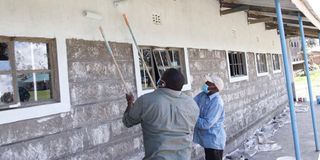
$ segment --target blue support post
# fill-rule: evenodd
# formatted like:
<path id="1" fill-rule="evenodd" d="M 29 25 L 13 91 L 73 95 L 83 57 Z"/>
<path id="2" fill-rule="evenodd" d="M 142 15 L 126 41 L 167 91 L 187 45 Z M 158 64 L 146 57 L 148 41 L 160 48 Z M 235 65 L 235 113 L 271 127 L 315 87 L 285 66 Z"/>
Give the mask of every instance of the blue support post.
<path id="1" fill-rule="evenodd" d="M 314 138 L 316 149 L 316 151 L 319 151 L 318 131 L 317 129 L 316 120 L 316 116 L 314 110 L 314 104 L 313 99 L 312 86 L 309 72 L 308 55 L 307 57 L 306 42 L 304 32 L 304 28 L 301 15 L 299 12 L 298 16 L 299 22 L 299 27 L 301 39 L 302 48 L 303 50 L 304 61 L 305 71 L 307 79 L 308 88 L 309 98 L 311 111 L 313 130 L 314 134 Z"/>
<path id="2" fill-rule="evenodd" d="M 319 45 L 320 47 L 320 31 L 318 31 L 318 33 Z"/>
<path id="3" fill-rule="evenodd" d="M 290 70 L 287 53 L 287 49 L 285 35 L 282 17 L 280 2 L 279 0 L 275 0 L 276 11 L 277 17 L 278 27 L 280 35 L 281 42 L 282 56 L 284 64 L 285 74 L 287 91 L 288 93 L 288 97 L 290 112 L 291 124 L 293 136 L 295 152 L 296 160 L 301 160 L 300 146 L 299 141 L 298 131 L 296 121 L 296 116 L 294 107 L 293 94 L 291 85 Z"/>

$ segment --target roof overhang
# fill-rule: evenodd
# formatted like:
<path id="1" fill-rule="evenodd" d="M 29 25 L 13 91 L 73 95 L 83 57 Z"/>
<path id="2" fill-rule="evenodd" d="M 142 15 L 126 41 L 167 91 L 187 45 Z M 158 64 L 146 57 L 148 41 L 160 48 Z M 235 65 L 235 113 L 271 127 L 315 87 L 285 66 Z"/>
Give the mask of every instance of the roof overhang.
<path id="1" fill-rule="evenodd" d="M 296 6 L 314 25 L 319 29 L 320 29 L 320 1 L 318 0 L 292 0 L 292 1 Z"/>
<path id="2" fill-rule="evenodd" d="M 313 6 L 320 5 L 319 0 L 281 0 L 280 2 L 282 9 L 283 19 L 286 35 L 287 37 L 300 35 L 299 30 L 298 13 L 301 13 L 306 37 L 314 38 L 318 38 L 318 33 L 320 29 L 320 7 L 310 7 Z M 219 0 L 221 8 L 221 15 L 224 15 L 232 13 L 242 11 L 246 11 L 247 15 L 248 24 L 264 23 L 267 30 L 273 29 L 277 29 L 277 22 L 275 9 L 274 0 Z"/>

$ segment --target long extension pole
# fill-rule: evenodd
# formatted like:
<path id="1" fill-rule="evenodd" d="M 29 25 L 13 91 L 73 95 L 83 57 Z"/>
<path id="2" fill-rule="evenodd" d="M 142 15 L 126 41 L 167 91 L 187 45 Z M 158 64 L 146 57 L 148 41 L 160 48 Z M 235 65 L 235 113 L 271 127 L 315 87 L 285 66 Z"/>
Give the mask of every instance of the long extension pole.
<path id="1" fill-rule="evenodd" d="M 101 26 L 99 28 L 101 34 L 103 38 L 108 51 L 110 54 L 116 67 L 120 77 L 125 87 L 126 92 L 129 93 L 130 93 L 130 92 L 126 83 L 123 77 L 123 75 L 118 65 L 117 61 L 116 61 L 112 50 L 110 46 L 105 37 L 104 31 L 103 30 Z"/>
<path id="2" fill-rule="evenodd" d="M 146 69 L 146 71 L 150 79 L 154 89 L 156 89 L 155 81 L 153 79 L 151 75 L 143 57 L 143 54 L 141 52 L 141 50 L 140 50 L 134 35 L 132 30 L 129 24 L 126 14 L 123 14 L 124 19 L 127 26 L 129 30 L 135 46 L 136 46 L 137 49 L 140 57 L 142 61 L 144 69 Z"/>
<path id="3" fill-rule="evenodd" d="M 307 79 L 308 89 L 309 97 L 311 112 L 313 129 L 314 135 L 314 139 L 315 143 L 316 151 L 319 151 L 318 131 L 316 123 L 316 117 L 314 109 L 314 103 L 313 101 L 312 86 L 309 72 L 308 55 L 307 57 L 306 43 L 304 31 L 303 26 L 302 18 L 300 13 L 298 13 L 299 27 L 300 31 L 301 41 L 303 51 L 304 61 L 305 71 Z"/>
<path id="4" fill-rule="evenodd" d="M 282 17 L 280 2 L 279 0 L 275 0 L 276 11 L 277 17 L 278 27 L 280 35 L 281 44 L 283 63 L 284 61 L 285 74 L 287 91 L 288 93 L 288 97 L 290 112 L 291 124 L 293 136 L 295 152 L 296 160 L 301 160 L 301 156 L 300 149 L 298 131 L 296 121 L 296 116 L 294 107 L 293 94 L 291 84 L 291 80 L 289 66 L 288 58 L 287 53 L 287 48 L 285 39 L 285 35 Z"/>

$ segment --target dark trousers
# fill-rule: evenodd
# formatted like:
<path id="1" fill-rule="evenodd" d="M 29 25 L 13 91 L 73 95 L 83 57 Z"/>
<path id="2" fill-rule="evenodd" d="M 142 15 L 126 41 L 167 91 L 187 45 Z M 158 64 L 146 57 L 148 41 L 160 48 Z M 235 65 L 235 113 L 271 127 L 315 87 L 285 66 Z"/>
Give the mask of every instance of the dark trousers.
<path id="1" fill-rule="evenodd" d="M 218 150 L 209 148 L 205 148 L 205 156 L 206 160 L 222 160 L 223 158 L 223 150 Z"/>

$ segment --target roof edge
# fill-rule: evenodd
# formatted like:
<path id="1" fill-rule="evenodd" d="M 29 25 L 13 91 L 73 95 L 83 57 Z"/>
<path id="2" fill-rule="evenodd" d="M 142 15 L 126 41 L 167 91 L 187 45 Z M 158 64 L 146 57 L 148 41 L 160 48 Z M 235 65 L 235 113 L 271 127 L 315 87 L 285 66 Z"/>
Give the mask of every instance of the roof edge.
<path id="1" fill-rule="evenodd" d="M 292 4 L 293 2 L 299 10 L 308 18 L 311 22 L 312 23 L 320 30 L 320 15 L 318 15 L 314 12 L 312 8 L 308 6 L 309 5 L 305 3 L 307 2 L 308 4 L 308 0 L 292 0 Z"/>

